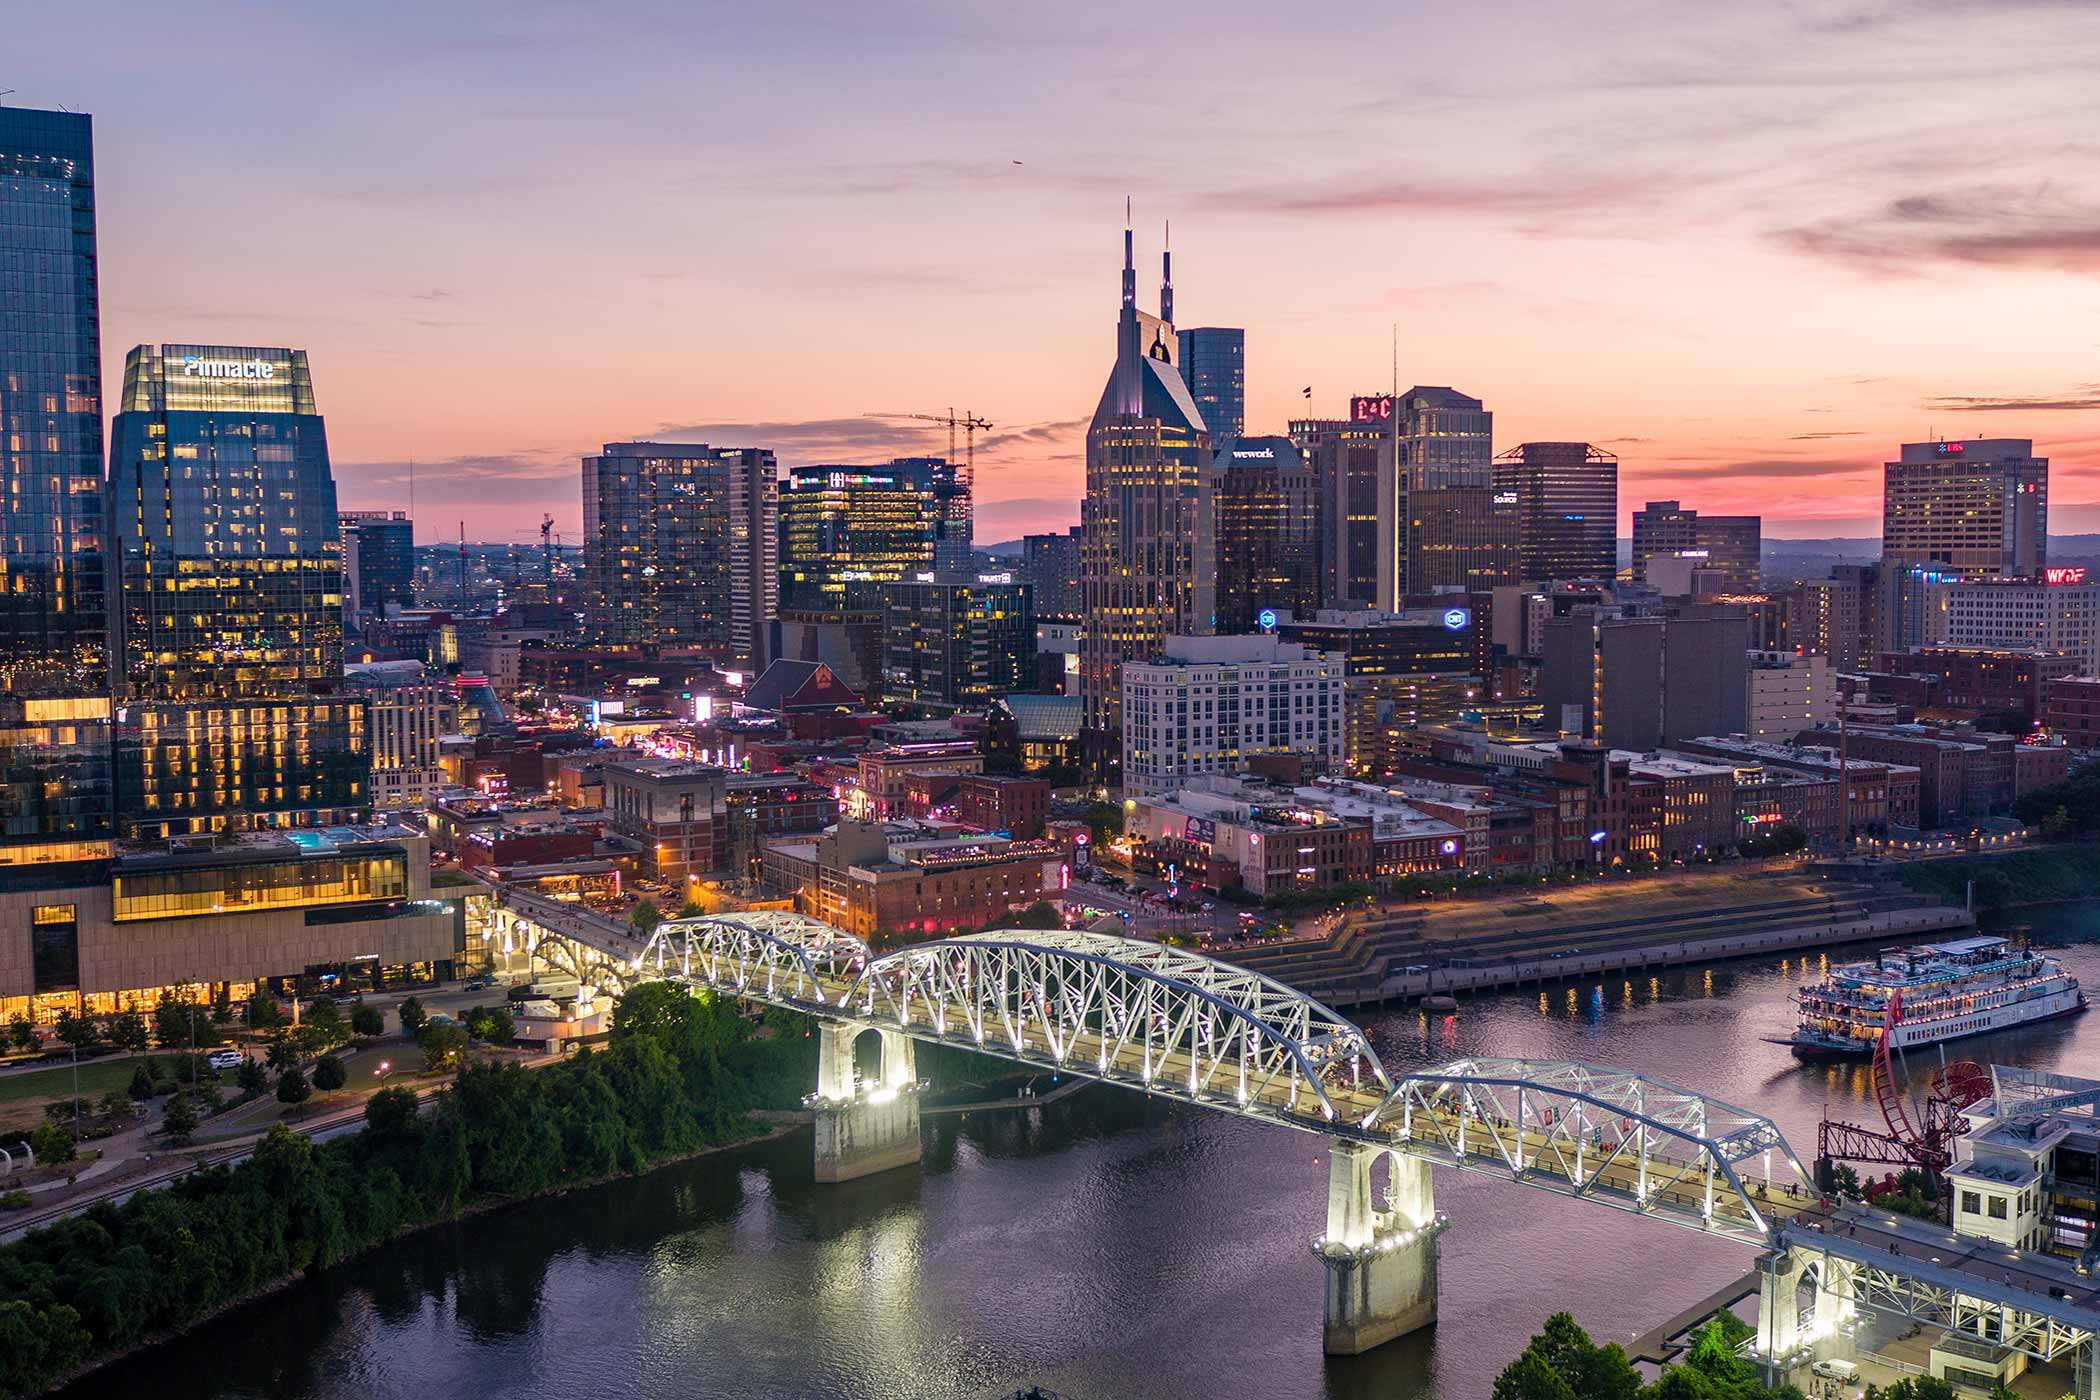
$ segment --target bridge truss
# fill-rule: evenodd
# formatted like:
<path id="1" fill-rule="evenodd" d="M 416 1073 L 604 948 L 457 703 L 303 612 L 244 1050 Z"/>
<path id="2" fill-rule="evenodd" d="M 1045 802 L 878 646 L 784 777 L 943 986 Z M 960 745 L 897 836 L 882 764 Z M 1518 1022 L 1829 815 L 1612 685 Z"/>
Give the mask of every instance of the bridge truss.
<path id="1" fill-rule="evenodd" d="M 1138 1089 L 1150 1094 L 1366 1144 L 1755 1244 L 1806 1199 L 1771 1186 L 1774 1165 L 1809 1179 L 1771 1121 L 1652 1077 L 1566 1062 L 1474 1058 L 1392 1079 L 1360 1028 L 1306 994 L 1236 965 L 1156 943 L 1082 931 L 1005 930 L 927 942 L 876 955 L 865 941 L 803 914 L 765 911 L 668 920 L 626 961 L 620 985 L 655 977 Z"/>
<path id="2" fill-rule="evenodd" d="M 1411 1152 L 1460 1169 L 1483 1172 L 1754 1244 L 1765 1244 L 1775 1216 L 1814 1195 L 1779 1194 L 1772 1186 L 1773 1154 L 1805 1189 L 1812 1181 L 1770 1119 L 1653 1077 L 1575 1062 L 1481 1058 L 1407 1075 L 1365 1127 L 1394 1127 Z M 1755 1181 L 1743 1164 L 1756 1163 Z"/>

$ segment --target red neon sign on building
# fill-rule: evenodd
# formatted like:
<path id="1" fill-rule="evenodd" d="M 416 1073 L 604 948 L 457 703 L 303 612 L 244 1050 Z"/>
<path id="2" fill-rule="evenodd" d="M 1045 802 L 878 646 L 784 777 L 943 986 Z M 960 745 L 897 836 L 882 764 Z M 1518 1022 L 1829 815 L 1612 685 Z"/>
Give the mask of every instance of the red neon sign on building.
<path id="1" fill-rule="evenodd" d="M 2075 585 L 2085 582 L 2087 570 L 2084 566 L 2047 566 L 2042 569 L 2042 581 L 2047 585 Z"/>

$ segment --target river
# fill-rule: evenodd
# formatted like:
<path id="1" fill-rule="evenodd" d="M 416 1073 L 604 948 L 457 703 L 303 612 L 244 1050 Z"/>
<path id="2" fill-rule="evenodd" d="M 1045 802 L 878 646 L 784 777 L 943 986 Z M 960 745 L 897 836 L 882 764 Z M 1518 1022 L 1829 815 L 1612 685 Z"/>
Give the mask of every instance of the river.
<path id="1" fill-rule="evenodd" d="M 1079 1400 L 1418 1400 L 1478 1400 L 1547 1313 L 1568 1308 L 1598 1337 L 1626 1340 L 1751 1268 L 1749 1248 L 1478 1176 L 1440 1170 L 1435 1192 L 1445 1214 L 1439 1326 L 1354 1359 L 1320 1353 L 1321 1267 L 1307 1247 L 1324 1223 L 1326 1168 L 1320 1139 L 1097 1087 L 1029 1111 L 928 1119 L 922 1167 L 835 1187 L 813 1184 L 807 1133 L 671 1167 L 642 1178 L 496 1212 L 403 1240 L 85 1379 L 67 1399 L 150 1392 L 161 1400 L 479 1400 L 483 1397 L 865 1397 L 869 1400 L 981 1400 L 1034 1382 Z M 1389 1069 L 1477 1054 L 1585 1060 L 1644 1070 L 1770 1115 L 1807 1163 L 1827 1103 L 1837 1116 L 1874 1122 L 1864 1066 L 1805 1067 L 1768 1039 L 1792 1030 L 1791 989 L 1822 970 L 1816 957 L 1706 968 L 1481 999 L 1452 1017 L 1382 1012 L 1367 1024 Z M 2100 1077 L 2100 1021 L 2084 1018 L 1962 1043 L 1953 1055 Z M 2100 936 L 2100 913 L 2083 909 L 2026 916 L 2051 941 Z M 2071 941 L 2060 955 L 2089 988 L 2100 988 L 2100 944 Z"/>

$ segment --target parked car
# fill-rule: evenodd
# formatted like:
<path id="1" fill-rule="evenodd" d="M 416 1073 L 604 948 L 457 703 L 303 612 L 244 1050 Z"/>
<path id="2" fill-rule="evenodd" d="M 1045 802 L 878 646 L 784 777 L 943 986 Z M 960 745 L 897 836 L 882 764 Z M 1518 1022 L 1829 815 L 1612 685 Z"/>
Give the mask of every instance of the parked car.
<path id="1" fill-rule="evenodd" d="M 463 990 L 480 990 L 488 988 L 494 985 L 494 980 L 489 974 L 478 974 L 467 979 L 463 984 Z"/>
<path id="2" fill-rule="evenodd" d="M 216 1071 L 236 1069 L 243 1063 L 245 1057 L 239 1051 L 231 1049 L 219 1049 L 210 1053 L 207 1062 L 210 1068 Z"/>

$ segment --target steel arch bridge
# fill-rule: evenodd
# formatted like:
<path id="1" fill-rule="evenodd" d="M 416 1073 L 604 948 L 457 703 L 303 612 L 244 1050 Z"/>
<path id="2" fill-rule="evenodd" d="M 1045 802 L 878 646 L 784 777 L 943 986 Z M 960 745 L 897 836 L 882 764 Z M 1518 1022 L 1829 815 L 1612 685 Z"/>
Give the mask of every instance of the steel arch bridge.
<path id="1" fill-rule="evenodd" d="M 1810 1178 L 1769 1119 L 1658 1079 L 1577 1063 L 1474 1058 L 1392 1079 L 1359 1027 L 1305 994 L 1247 969 L 1180 949 L 1089 931 L 1002 930 L 913 945 L 878 955 L 863 940 L 802 914 L 755 912 L 674 920 L 661 924 L 632 968 L 631 980 L 654 977 L 1137 1089 L 1146 1093 L 1509 1180 L 1753 1244 L 1767 1244 L 1773 1225 L 1809 1201 L 1772 1183 L 1773 1155 L 1805 1185 Z"/>

